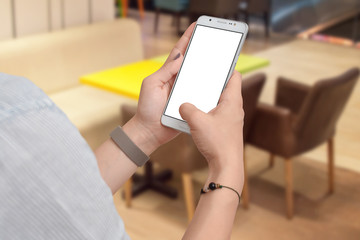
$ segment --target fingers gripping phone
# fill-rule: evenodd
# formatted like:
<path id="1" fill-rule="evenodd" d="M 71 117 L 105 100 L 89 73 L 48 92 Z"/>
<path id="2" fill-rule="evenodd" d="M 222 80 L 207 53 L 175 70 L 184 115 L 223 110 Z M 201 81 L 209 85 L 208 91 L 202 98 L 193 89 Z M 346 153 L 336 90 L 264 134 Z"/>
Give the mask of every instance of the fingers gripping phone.
<path id="1" fill-rule="evenodd" d="M 217 106 L 220 96 L 232 74 L 239 56 L 241 48 L 245 40 L 248 28 L 246 23 L 206 16 L 201 16 L 197 21 L 185 53 L 183 62 L 175 80 L 160 122 L 164 125 L 190 134 L 190 129 L 187 123 L 181 117 L 179 111 L 181 104 L 188 102 L 194 105 L 201 110 L 207 113 Z"/>

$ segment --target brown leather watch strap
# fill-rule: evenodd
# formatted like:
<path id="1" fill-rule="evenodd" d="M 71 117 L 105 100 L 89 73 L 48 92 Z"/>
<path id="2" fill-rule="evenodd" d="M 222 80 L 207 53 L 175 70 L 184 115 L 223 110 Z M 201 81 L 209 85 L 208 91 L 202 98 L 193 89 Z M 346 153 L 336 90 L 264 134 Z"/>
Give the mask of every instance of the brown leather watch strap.
<path id="1" fill-rule="evenodd" d="M 139 167 L 144 165 L 149 159 L 149 157 L 131 140 L 122 129 L 119 125 L 118 127 L 114 129 L 110 135 L 112 139 L 120 149 L 124 152 L 126 156 L 128 156 L 130 160 L 134 162 Z"/>

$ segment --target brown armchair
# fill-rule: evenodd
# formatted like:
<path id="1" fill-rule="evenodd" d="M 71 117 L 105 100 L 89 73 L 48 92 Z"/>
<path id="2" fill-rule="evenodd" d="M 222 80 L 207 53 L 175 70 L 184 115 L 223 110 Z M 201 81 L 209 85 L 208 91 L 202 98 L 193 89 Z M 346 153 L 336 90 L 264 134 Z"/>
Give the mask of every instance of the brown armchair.
<path id="1" fill-rule="evenodd" d="M 191 173 L 194 171 L 207 167 L 206 161 L 197 149 L 196 145 L 194 144 L 190 135 L 182 133 L 172 141 L 162 146 L 151 155 L 151 160 L 146 165 L 146 173 L 148 176 L 144 178 L 148 181 L 155 181 L 149 177 L 152 176 L 151 165 L 152 167 L 152 161 L 159 163 L 162 167 L 170 169 L 181 173 L 187 210 L 188 219 L 191 220 L 195 210 L 195 205 L 194 192 Z M 244 80 L 242 86 L 242 92 L 243 96 L 245 117 L 244 122 L 244 138 L 247 138 L 252 120 L 261 91 L 266 78 L 265 74 L 257 74 Z M 124 106 L 122 109 L 123 124 L 130 119 L 136 112 L 136 107 Z M 125 197 L 127 202 L 127 206 L 131 206 L 132 185 L 130 179 L 125 186 Z M 163 188 L 158 185 L 162 183 L 157 182 L 155 191 Z M 243 197 L 247 206 L 246 197 Z"/>
<path id="2" fill-rule="evenodd" d="M 275 106 L 260 104 L 259 105 L 254 118 L 253 128 L 249 137 L 249 143 L 271 153 L 270 160 L 270 167 L 274 164 L 274 154 L 285 158 L 285 174 L 287 217 L 292 218 L 293 212 L 292 165 L 291 158 L 312 149 L 325 142 L 328 142 L 328 159 L 329 191 L 331 194 L 334 190 L 334 167 L 333 144 L 333 138 L 335 134 L 336 124 L 346 104 L 357 81 L 359 74 L 359 69 L 353 68 L 338 76 L 331 78 L 319 81 L 312 87 L 283 78 L 279 78 L 277 84 Z"/>

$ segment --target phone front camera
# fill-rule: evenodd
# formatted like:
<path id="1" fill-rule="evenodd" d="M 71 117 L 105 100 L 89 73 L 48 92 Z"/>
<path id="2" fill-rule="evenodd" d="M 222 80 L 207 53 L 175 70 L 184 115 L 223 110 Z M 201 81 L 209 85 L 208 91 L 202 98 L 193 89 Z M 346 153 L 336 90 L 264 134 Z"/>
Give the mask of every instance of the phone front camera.
<path id="1" fill-rule="evenodd" d="M 212 21 L 212 19 L 209 19 L 209 21 Z"/>

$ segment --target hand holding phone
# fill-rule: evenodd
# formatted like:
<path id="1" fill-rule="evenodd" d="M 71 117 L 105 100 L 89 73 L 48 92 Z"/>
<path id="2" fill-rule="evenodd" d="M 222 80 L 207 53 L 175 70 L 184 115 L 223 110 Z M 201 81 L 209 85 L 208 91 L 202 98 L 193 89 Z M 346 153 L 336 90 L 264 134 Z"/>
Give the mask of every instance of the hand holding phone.
<path id="1" fill-rule="evenodd" d="M 213 109 L 209 113 L 205 113 L 189 103 L 185 103 L 181 105 L 180 110 L 181 117 L 187 122 L 191 130 L 192 137 L 198 149 L 207 160 L 209 164 L 210 169 L 218 171 L 227 168 L 234 169 L 238 169 L 242 166 L 242 162 L 238 160 L 241 158 L 243 149 L 243 118 L 244 120 L 243 104 L 241 92 L 241 75 L 235 70 L 220 98 L 218 106 Z"/>
<path id="2" fill-rule="evenodd" d="M 172 87 L 175 77 L 181 66 L 184 54 L 195 25 L 193 22 L 187 29 L 170 53 L 165 63 L 160 69 L 143 80 L 139 98 L 137 111 L 135 115 L 126 125 L 133 124 L 134 134 L 140 139 L 131 139 L 135 142 L 140 141 L 144 142 L 144 147 L 141 148 L 145 153 L 149 155 L 157 148 L 161 145 L 167 142 L 180 133 L 173 129 L 166 127 L 161 124 L 160 119 L 162 114 Z M 179 53 L 181 55 L 175 60 Z"/>
<path id="3" fill-rule="evenodd" d="M 248 28 L 245 23 L 229 20 L 205 16 L 201 16 L 197 22 L 186 51 L 182 65 L 178 73 L 161 119 L 161 123 L 166 126 L 185 132 L 190 133 L 189 126 L 180 115 L 179 111 L 180 105 L 186 102 L 191 103 L 204 112 L 208 112 L 217 106 L 221 94 L 234 69 L 247 33 Z"/>

